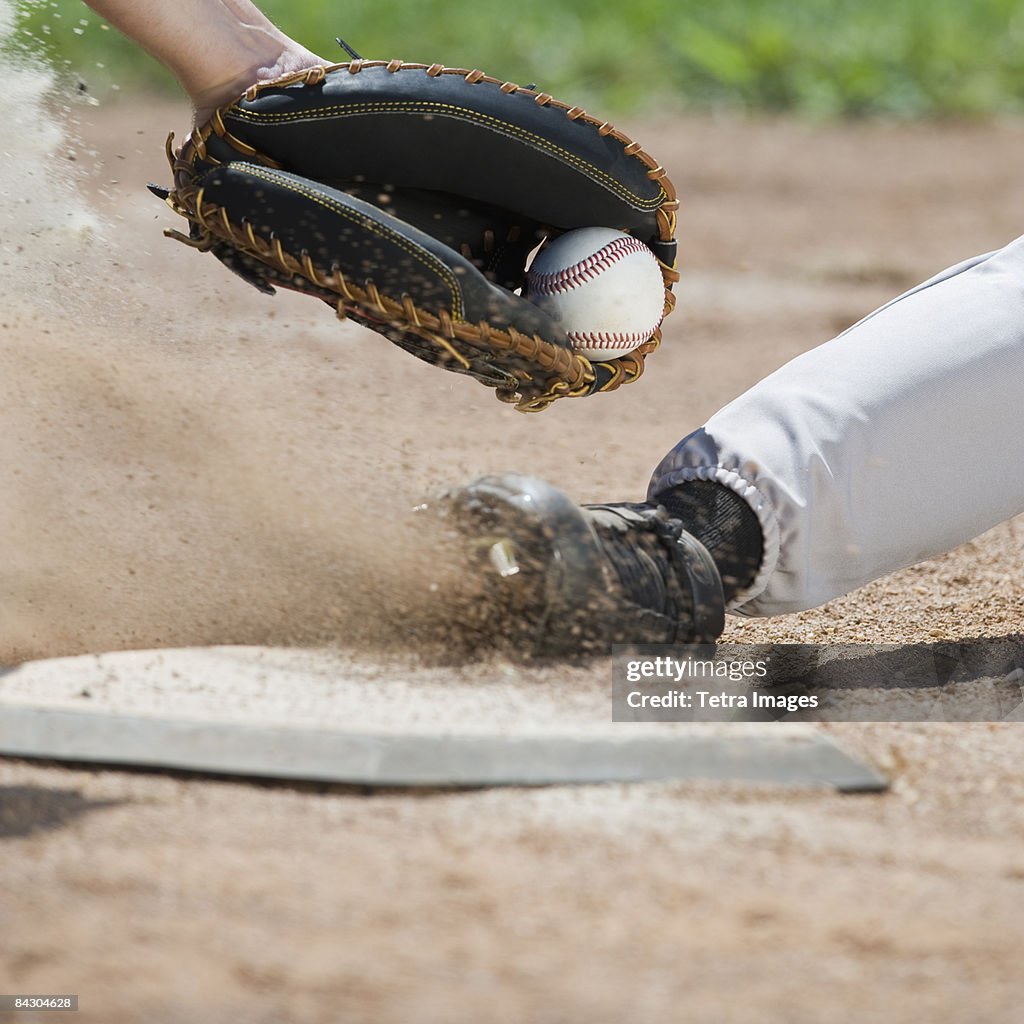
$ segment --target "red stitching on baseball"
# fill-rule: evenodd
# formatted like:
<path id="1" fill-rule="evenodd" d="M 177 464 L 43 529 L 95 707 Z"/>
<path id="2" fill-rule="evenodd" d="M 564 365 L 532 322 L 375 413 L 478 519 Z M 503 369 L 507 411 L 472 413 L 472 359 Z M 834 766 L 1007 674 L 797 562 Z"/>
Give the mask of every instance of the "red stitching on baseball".
<path id="1" fill-rule="evenodd" d="M 531 273 L 529 289 L 531 294 L 550 295 L 574 288 L 590 280 L 627 256 L 641 251 L 650 252 L 647 246 L 630 235 L 614 239 L 591 255 L 571 266 L 548 273 Z"/>
<path id="2" fill-rule="evenodd" d="M 648 332 L 587 332 L 567 331 L 567 337 L 578 347 L 633 348 L 646 341 L 652 336 L 654 329 Z"/>

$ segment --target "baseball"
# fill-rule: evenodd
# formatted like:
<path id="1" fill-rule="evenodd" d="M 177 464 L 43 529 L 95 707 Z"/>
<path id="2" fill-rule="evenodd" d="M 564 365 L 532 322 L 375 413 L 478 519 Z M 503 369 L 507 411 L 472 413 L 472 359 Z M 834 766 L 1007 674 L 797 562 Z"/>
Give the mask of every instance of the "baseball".
<path id="1" fill-rule="evenodd" d="M 623 356 L 634 350 L 650 338 L 662 321 L 665 297 L 663 280 L 657 259 L 648 247 L 631 235 L 610 228 L 592 227 L 566 232 L 540 249 L 528 271 L 525 297 L 548 313 L 566 332 L 575 350 L 590 359 L 599 360 Z"/>

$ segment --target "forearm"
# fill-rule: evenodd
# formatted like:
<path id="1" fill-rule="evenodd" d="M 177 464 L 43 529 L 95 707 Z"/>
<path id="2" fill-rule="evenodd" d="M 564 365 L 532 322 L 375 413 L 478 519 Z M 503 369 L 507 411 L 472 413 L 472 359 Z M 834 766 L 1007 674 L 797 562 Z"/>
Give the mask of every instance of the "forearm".
<path id="1" fill-rule="evenodd" d="M 253 82 L 324 61 L 285 35 L 249 0 L 84 0 L 90 7 L 130 38 L 137 42 L 172 72 L 192 99 L 198 110 L 214 106 L 240 92 Z"/>

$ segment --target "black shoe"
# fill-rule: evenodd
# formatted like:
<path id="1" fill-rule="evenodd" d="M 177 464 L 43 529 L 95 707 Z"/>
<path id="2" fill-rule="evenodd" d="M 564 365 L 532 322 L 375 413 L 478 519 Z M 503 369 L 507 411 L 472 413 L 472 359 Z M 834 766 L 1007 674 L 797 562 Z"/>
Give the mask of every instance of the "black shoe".
<path id="1" fill-rule="evenodd" d="M 645 504 L 578 505 L 560 491 L 538 478 L 511 474 L 485 477 L 446 495 L 430 506 L 451 522 L 460 544 L 468 543 L 484 571 L 493 574 L 497 607 L 492 629 L 511 641 L 519 652 L 543 656 L 609 653 L 612 643 L 712 643 L 724 629 L 724 600 L 718 572 L 709 552 L 661 507 Z"/>

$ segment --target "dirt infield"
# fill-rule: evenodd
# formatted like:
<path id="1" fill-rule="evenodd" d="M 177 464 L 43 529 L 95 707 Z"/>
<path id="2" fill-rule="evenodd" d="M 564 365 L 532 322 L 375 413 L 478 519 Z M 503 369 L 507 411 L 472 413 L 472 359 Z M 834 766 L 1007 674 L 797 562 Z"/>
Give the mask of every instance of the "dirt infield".
<path id="1" fill-rule="evenodd" d="M 437 573 L 404 511 L 432 490 L 496 470 L 528 471 L 557 481 L 582 501 L 638 498 L 660 455 L 722 404 L 770 371 L 941 267 L 1009 242 L 1024 223 L 1023 123 L 817 126 L 786 121 L 694 118 L 623 125 L 663 160 L 680 192 L 683 281 L 662 349 L 641 381 L 613 396 L 560 404 L 537 418 L 514 413 L 473 382 L 423 366 L 307 298 L 265 299 L 205 258 L 159 237 L 174 220 L 142 186 L 167 180 L 162 136 L 187 122 L 182 105 L 82 107 L 78 157 L 102 225 L 98 239 L 65 249 L 44 232 L 13 239 L 19 219 L 5 205 L 4 258 L 39 287 L 6 291 L 0 338 L 0 452 L 9 476 L 0 504 L 4 521 L 1 662 L 123 648 L 217 643 L 334 644 L 364 652 L 387 686 L 387 658 L 414 659 L 418 626 L 432 624 L 422 596 Z M 79 992 L 84 1019 L 111 1022 L 585 1022 L 1019 1022 L 1023 992 L 1017 948 L 1024 939 L 1024 787 L 1017 725 L 827 725 L 835 739 L 889 773 L 895 784 L 883 797 L 698 783 L 385 796 L 314 786 L 267 786 L 0 761 L 0 992 Z M 1024 614 L 1024 520 L 1012 521 L 939 560 L 902 571 L 822 609 L 768 621 L 729 620 L 728 641 L 899 642 L 1021 637 Z M 501 671 L 523 689 L 581 686 L 609 673 L 605 662 Z M 450 669 L 461 686 L 473 679 L 473 664 Z"/>

